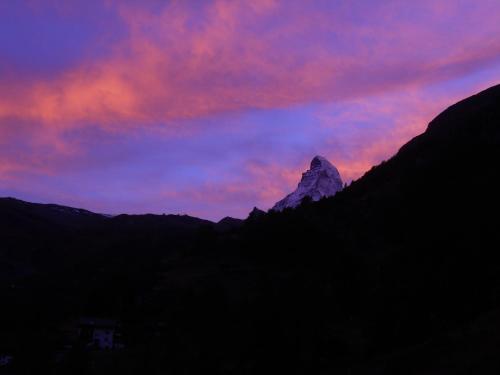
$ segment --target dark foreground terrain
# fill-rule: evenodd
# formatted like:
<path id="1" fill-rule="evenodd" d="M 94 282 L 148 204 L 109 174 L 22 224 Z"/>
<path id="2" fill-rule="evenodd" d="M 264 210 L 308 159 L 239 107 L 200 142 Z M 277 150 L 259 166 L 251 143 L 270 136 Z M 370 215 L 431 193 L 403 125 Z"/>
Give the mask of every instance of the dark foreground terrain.
<path id="1" fill-rule="evenodd" d="M 376 167 L 334 197 L 316 203 L 304 202 L 298 209 L 252 216 L 243 223 L 228 219 L 218 225 L 187 216 L 120 216 L 112 218 L 59 206 L 36 205 L 11 199 L 0 199 L 0 374 L 197 374 L 204 373 L 227 374 L 452 374 L 500 374 L 500 227 L 499 222 L 500 162 L 500 85 L 451 106 L 430 123 L 426 132 L 404 145 L 394 157 Z M 94 336 L 98 324 L 113 337 L 107 349 Z"/>

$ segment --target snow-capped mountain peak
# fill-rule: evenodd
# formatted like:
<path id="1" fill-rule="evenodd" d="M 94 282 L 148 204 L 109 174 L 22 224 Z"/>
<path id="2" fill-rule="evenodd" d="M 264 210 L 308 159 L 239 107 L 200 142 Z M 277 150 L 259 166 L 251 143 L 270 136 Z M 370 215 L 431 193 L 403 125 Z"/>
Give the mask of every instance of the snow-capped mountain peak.
<path id="1" fill-rule="evenodd" d="M 343 188 L 343 182 L 337 169 L 325 158 L 321 156 L 316 156 L 311 160 L 310 169 L 303 173 L 301 180 L 296 190 L 274 205 L 273 209 L 271 210 L 280 211 L 288 207 L 295 207 L 299 205 L 304 197 L 309 196 L 313 201 L 317 201 L 323 197 L 332 196 Z"/>

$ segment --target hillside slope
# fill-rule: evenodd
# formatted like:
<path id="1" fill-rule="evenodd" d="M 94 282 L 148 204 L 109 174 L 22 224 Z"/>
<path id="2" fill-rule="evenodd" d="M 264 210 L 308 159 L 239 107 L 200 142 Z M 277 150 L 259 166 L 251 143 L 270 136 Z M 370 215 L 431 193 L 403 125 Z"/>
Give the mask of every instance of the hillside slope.
<path id="1" fill-rule="evenodd" d="M 49 272 L 38 264 L 38 272 L 20 278 L 20 292 L 9 287 L 2 288 L 6 309 L 2 310 L 3 319 L 13 324 L 2 327 L 0 347 L 8 347 L 17 354 L 20 372 L 44 367 L 64 374 L 75 367 L 93 374 L 116 373 L 259 373 L 414 374 L 497 374 L 500 370 L 497 351 L 500 334 L 500 269 L 498 215 L 500 204 L 500 86 L 495 86 L 448 108 L 429 124 L 427 131 L 404 145 L 394 157 L 379 165 L 333 197 L 314 202 L 306 201 L 299 208 L 254 215 L 243 224 L 223 231 L 188 218 L 189 230 L 166 230 L 167 217 L 118 217 L 80 231 L 69 230 L 63 246 L 66 251 L 89 250 L 80 261 L 61 263 Z M 72 354 L 56 365 L 50 360 L 65 337 L 57 329 L 65 320 L 85 313 L 113 317 L 124 323 L 125 350 L 99 355 L 74 348 Z M 40 341 L 47 355 L 35 363 L 33 357 L 40 358 Z M 43 260 L 51 246 L 38 253 Z"/>

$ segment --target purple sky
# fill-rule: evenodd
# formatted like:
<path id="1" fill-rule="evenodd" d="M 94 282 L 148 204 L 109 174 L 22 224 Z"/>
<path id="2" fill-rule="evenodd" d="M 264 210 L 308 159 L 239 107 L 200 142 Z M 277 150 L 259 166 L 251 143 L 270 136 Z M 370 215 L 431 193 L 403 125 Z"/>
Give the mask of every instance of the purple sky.
<path id="1" fill-rule="evenodd" d="M 314 154 L 322 154 L 337 166 L 345 181 L 360 177 L 368 168 L 393 155 L 403 143 L 421 132 L 435 115 L 456 101 L 500 82 L 500 4 L 499 0 L 409 1 L 296 1 L 292 0 L 214 1 L 25 1 L 0 1 L 0 195 L 40 202 L 53 202 L 108 213 L 185 213 L 214 220 L 227 216 L 245 217 L 254 205 L 266 210 L 295 187 Z"/>

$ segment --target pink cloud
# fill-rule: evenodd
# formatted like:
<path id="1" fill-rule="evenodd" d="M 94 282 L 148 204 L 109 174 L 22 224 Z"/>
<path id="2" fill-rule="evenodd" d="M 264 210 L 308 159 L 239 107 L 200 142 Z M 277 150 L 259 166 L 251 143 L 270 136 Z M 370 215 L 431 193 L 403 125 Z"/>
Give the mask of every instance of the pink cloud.
<path id="1" fill-rule="evenodd" d="M 338 168 L 344 181 L 348 182 L 359 178 L 373 166 L 395 155 L 401 146 L 414 137 L 424 132 L 430 121 L 449 106 L 466 97 L 499 83 L 495 78 L 485 78 L 479 83 L 472 83 L 462 87 L 434 93 L 430 90 L 414 89 L 408 89 L 404 92 L 389 93 L 373 97 L 343 102 L 341 112 L 331 108 L 327 105 L 316 115 L 322 126 L 330 131 L 332 135 L 330 139 L 325 139 L 323 149 L 327 150 L 325 154 Z M 356 130 L 355 124 L 368 124 Z M 339 142 L 342 147 L 338 147 Z"/>
<path id="2" fill-rule="evenodd" d="M 245 205 L 250 204 L 247 202 L 255 202 L 254 204 L 266 208 L 287 192 L 287 189 L 292 187 L 298 183 L 297 176 L 300 176 L 301 171 L 297 168 L 290 169 L 285 166 L 277 164 L 267 164 L 252 162 L 247 162 L 240 174 L 226 180 L 213 183 L 208 182 L 200 186 L 182 190 L 167 190 L 162 193 L 165 197 L 172 198 L 179 198 L 193 200 L 200 203 L 215 204 L 227 203 L 228 201 L 235 202 L 240 202 Z"/>
<path id="3" fill-rule="evenodd" d="M 492 79 L 478 79 L 479 84 L 464 83 L 463 88 L 439 94 L 429 93 L 429 87 L 481 71 L 500 62 L 500 3 L 487 0 L 479 2 L 422 1 L 412 4 L 405 2 L 314 2 L 269 0 L 247 1 L 216 0 L 207 2 L 172 1 L 159 6 L 148 3 L 107 1 L 107 7 L 117 12 L 127 32 L 108 46 L 107 52 L 97 57 L 83 59 L 49 76 L 25 76 L 11 66 L 0 82 L 0 182 L 28 190 L 31 179 L 18 177 L 31 172 L 55 177 L 86 162 L 99 167 L 99 155 L 88 161 L 89 146 L 79 143 L 79 133 L 94 127 L 102 132 L 140 138 L 145 129 L 162 139 L 195 137 L 216 127 L 220 130 L 217 116 L 235 119 L 220 134 L 228 138 L 221 146 L 245 132 L 237 117 L 248 109 L 273 110 L 287 108 L 291 113 L 312 104 L 326 106 L 312 127 L 303 126 L 300 130 L 312 134 L 318 130 L 327 135 L 316 141 L 317 150 L 336 164 L 345 180 L 358 178 L 373 165 L 391 156 L 405 142 L 425 129 L 426 124 L 442 109 L 455 101 L 496 82 Z M 178 201 L 190 213 L 211 217 L 222 211 L 242 217 L 254 205 L 267 208 L 294 189 L 312 156 L 304 152 L 296 157 L 271 161 L 250 146 L 246 150 L 231 149 L 241 165 L 234 176 L 220 176 L 218 168 L 205 179 L 195 180 L 195 186 L 156 187 L 161 193 L 135 186 L 131 193 Z M 79 17 L 73 7 L 51 2 L 64 17 Z M 356 128 L 357 123 L 372 123 L 374 127 Z M 109 208 L 94 198 L 95 207 Z M 199 163 L 203 162 L 202 152 L 195 150 Z M 290 153 L 296 153 L 294 142 L 290 141 Z M 42 4 L 34 1 L 32 6 L 40 11 Z M 158 173 L 151 171 L 151 186 Z"/>
<path id="4" fill-rule="evenodd" d="M 23 81 L 0 91 L 0 119 L 3 127 L 7 118 L 35 121 L 55 129 L 67 129 L 91 123 L 114 130 L 176 119 L 197 118 L 218 113 L 253 108 L 280 108 L 315 101 L 345 100 L 402 87 L 412 87 L 449 78 L 500 58 L 500 43 L 496 37 L 499 30 L 497 12 L 488 14 L 478 9 L 458 16 L 481 24 L 481 31 L 470 30 L 460 38 L 440 32 L 439 24 L 430 24 L 419 19 L 400 21 L 396 15 L 402 6 L 367 6 L 356 10 L 361 18 L 379 14 L 383 22 L 375 20 L 368 24 L 348 23 L 342 6 L 326 12 L 311 5 L 298 7 L 295 3 L 273 1 L 237 2 L 220 0 L 196 8 L 188 3 L 174 1 L 155 13 L 141 8 L 115 3 L 129 28 L 130 36 L 110 48 L 109 56 L 93 61 L 83 61 L 80 66 L 70 68 L 54 80 Z M 430 20 L 443 16 L 444 3 L 425 2 L 414 9 L 426 11 Z M 295 43 L 306 44 L 296 49 Z"/>

